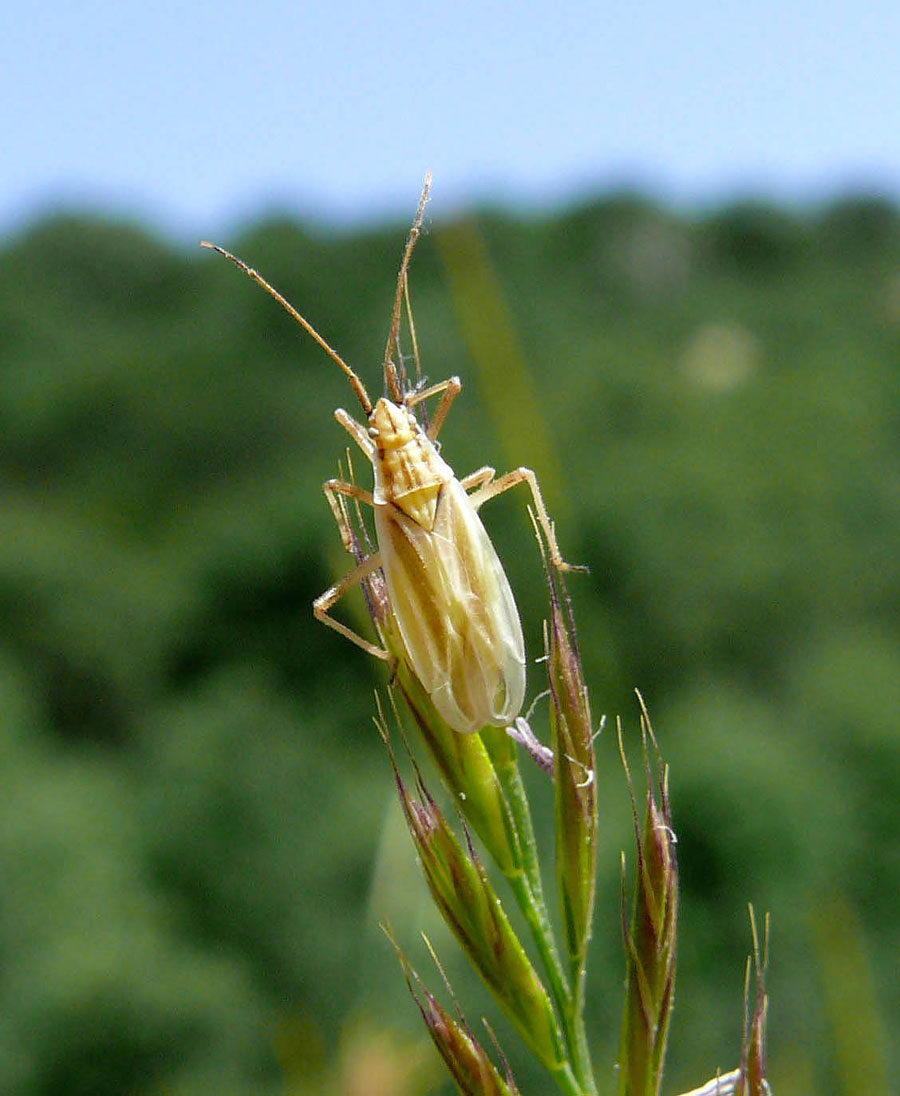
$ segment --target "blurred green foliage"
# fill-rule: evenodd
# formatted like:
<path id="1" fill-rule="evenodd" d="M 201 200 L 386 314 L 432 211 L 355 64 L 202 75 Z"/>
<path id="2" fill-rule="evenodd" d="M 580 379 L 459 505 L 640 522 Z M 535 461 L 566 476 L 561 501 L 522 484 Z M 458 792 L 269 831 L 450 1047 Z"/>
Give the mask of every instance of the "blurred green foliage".
<path id="1" fill-rule="evenodd" d="M 360 1015 L 387 1028 L 417 1030 L 378 917 L 437 934 L 401 830 L 390 818 L 391 775 L 369 716 L 380 667 L 311 619 L 310 602 L 347 566 L 320 489 L 347 447 L 330 411 L 353 400 L 340 373 L 274 304 L 221 260 L 180 251 L 132 226 L 58 216 L 5 243 L 0 264 L 0 697 L 4 791 L 0 805 L 0 1090 L 8 1096 L 229 1095 L 352 1091 L 337 1063 Z M 557 463 L 545 487 L 565 555 L 592 568 L 570 582 L 595 708 L 635 724 L 632 688 L 641 687 L 671 769 L 684 894 L 670 1083 L 686 1088 L 737 1062 L 748 901 L 773 914 L 772 1083 L 794 1093 L 842 1091 L 832 1046 L 836 1015 L 823 1004 L 821 939 L 836 899 L 854 911 L 873 979 L 871 1027 L 899 1027 L 900 735 L 900 215 L 879 199 L 849 198 L 805 214 L 748 202 L 689 220 L 633 196 L 615 196 L 537 221 L 486 212 L 477 222 L 524 359 L 499 412 L 466 345 L 441 268 L 439 222 L 414 259 L 412 295 L 425 368 L 432 381 L 458 371 L 467 385 L 441 437 L 457 471 L 532 463 L 527 416 L 537 400 Z M 404 226 L 341 236 L 271 219 L 230 244 L 293 300 L 376 391 Z M 618 848 L 629 845 L 627 800 L 610 735 L 601 743 L 604 832 L 593 988 L 598 1062 L 615 1062 L 623 966 L 618 936 Z M 532 652 L 537 653 L 543 590 L 521 499 L 502 498 L 484 512 L 520 598 Z"/>

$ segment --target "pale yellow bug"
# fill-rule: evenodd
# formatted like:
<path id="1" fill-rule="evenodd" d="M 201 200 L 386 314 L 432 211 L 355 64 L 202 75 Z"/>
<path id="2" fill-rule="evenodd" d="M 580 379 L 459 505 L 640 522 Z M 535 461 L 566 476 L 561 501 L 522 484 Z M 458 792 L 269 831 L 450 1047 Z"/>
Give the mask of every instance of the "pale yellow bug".
<path id="1" fill-rule="evenodd" d="M 390 333 L 384 359 L 385 396 L 373 403 L 360 378 L 292 305 L 252 268 L 215 244 L 203 243 L 232 261 L 280 303 L 319 344 L 346 374 L 368 421 L 365 427 L 342 409 L 335 410 L 336 420 L 345 428 L 374 467 L 374 489 L 371 493 L 354 483 L 334 478 L 323 486 L 347 548 L 352 551 L 355 543 L 343 499 L 352 499 L 373 507 L 378 550 L 313 602 L 314 616 L 373 655 L 390 661 L 395 657 L 330 615 L 330 611 L 349 589 L 368 580 L 380 568 L 386 586 L 392 632 L 399 636 L 405 657 L 442 717 L 456 732 L 475 732 L 488 725 L 509 726 L 519 714 L 525 694 L 525 650 L 521 624 L 509 582 L 477 512 L 485 501 L 521 482 L 528 483 L 554 566 L 566 569 L 533 472 L 521 467 L 495 480 L 495 469 L 486 466 L 459 480 L 441 456 L 436 443 L 441 426 L 462 385 L 456 376 L 428 388 L 405 390 L 392 354 L 397 347 L 410 258 L 421 228 L 431 177 L 426 182 L 399 271 Z M 418 422 L 414 409 L 432 396 L 441 396 L 431 421 Z"/>

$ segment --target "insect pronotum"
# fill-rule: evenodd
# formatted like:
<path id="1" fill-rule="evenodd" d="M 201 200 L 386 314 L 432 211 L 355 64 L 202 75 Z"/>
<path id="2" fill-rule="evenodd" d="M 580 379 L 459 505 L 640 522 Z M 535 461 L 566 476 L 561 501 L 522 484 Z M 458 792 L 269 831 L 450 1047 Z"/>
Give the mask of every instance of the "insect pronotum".
<path id="1" fill-rule="evenodd" d="M 403 653 L 443 719 L 457 732 L 472 733 L 488 725 L 509 726 L 520 712 L 525 692 L 525 648 L 520 620 L 507 577 L 477 512 L 486 501 L 522 482 L 529 486 L 537 516 L 549 546 L 551 564 L 561 569 L 571 569 L 562 559 L 534 472 L 523 466 L 495 479 L 495 469 L 485 466 L 459 480 L 437 449 L 437 436 L 462 383 L 456 376 L 426 388 L 405 386 L 392 354 L 399 349 L 399 334 L 410 259 L 421 229 L 431 178 L 426 181 L 401 262 L 383 370 L 386 395 L 373 402 L 360 378 L 309 322 L 254 269 L 218 245 L 202 242 L 237 265 L 287 310 L 345 373 L 367 419 L 365 427 L 341 408 L 333 413 L 374 467 L 374 491 L 342 479 L 332 479 L 322 485 L 348 551 L 356 544 L 344 501 L 350 499 L 373 507 L 378 549 L 313 602 L 315 617 L 379 659 L 393 660 L 395 655 L 365 638 L 331 615 L 331 608 L 351 589 L 380 569 L 386 586 L 391 624 L 402 642 Z M 430 397 L 441 396 L 430 420 L 417 421 L 415 409 Z"/>

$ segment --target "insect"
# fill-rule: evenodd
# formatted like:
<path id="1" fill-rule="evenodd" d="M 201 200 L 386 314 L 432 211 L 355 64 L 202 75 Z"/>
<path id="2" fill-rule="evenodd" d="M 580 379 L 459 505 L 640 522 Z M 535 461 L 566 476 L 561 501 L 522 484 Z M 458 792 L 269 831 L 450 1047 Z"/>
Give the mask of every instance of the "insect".
<path id="1" fill-rule="evenodd" d="M 459 480 L 438 451 L 438 434 L 462 386 L 456 375 L 429 387 L 405 387 L 392 355 L 399 352 L 399 335 L 410 260 L 422 226 L 430 185 L 428 176 L 402 258 L 383 368 L 386 394 L 373 403 L 361 379 L 309 322 L 254 269 L 218 245 L 202 242 L 237 265 L 287 310 L 345 373 L 366 417 L 365 426 L 339 407 L 333 414 L 372 464 L 375 484 L 371 492 L 345 479 L 332 479 L 322 485 L 348 551 L 354 551 L 355 541 L 347 512 L 346 499 L 372 507 L 378 548 L 313 602 L 314 616 L 377 658 L 393 661 L 396 655 L 374 644 L 331 615 L 331 609 L 353 586 L 364 584 L 380 571 L 386 587 L 392 636 L 399 636 L 401 651 L 448 726 L 461 733 L 475 732 L 487 725 L 509 726 L 520 712 L 525 694 L 525 648 L 520 620 L 508 579 L 477 512 L 486 501 L 520 483 L 528 484 L 554 567 L 571 569 L 561 557 L 534 472 L 524 466 L 497 478 L 494 468 L 485 466 Z M 415 410 L 437 395 L 440 399 L 431 418 L 417 419 Z"/>

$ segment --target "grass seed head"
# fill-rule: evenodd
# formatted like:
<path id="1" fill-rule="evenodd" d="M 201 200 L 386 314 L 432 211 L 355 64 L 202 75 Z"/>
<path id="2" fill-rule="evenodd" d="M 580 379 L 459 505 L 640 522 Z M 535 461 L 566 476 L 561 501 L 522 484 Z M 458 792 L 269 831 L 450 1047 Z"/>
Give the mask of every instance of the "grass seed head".
<path id="1" fill-rule="evenodd" d="M 625 1013 L 622 1031 L 620 1096 L 656 1096 L 660 1088 L 674 993 L 678 899 L 678 872 L 675 837 L 668 794 L 667 773 L 657 753 L 653 764 L 650 758 L 650 742 L 656 749 L 645 708 L 642 713 L 643 748 L 647 781 L 647 804 L 641 826 L 620 734 L 619 743 L 632 797 L 637 849 L 637 867 L 633 910 L 630 926 L 626 918 L 623 898 L 623 929 L 625 942 L 627 977 Z"/>
<path id="2" fill-rule="evenodd" d="M 464 849 L 419 777 L 419 795 L 414 795 L 397 773 L 397 784 L 406 818 L 433 900 L 463 949 L 496 999 L 532 1050 L 548 1069 L 559 1069 L 564 1059 L 561 1038 L 548 994 L 510 924 L 495 890 L 471 845 Z"/>
<path id="3" fill-rule="evenodd" d="M 592 923 L 596 874 L 597 791 L 591 712 L 570 610 L 562 576 L 550 566 L 548 571 L 551 599 L 548 651 L 552 745 L 555 767 L 557 847 L 557 869 L 567 947 L 574 979 L 581 978 Z"/>
<path id="4" fill-rule="evenodd" d="M 430 1036 L 463 1096 L 521 1096 L 512 1076 L 502 1077 L 460 1013 L 454 1018 L 427 989 L 418 973 L 395 941 L 391 938 L 401 963 L 409 990 L 420 1011 Z M 452 993 L 452 989 L 447 982 L 447 988 Z"/>

